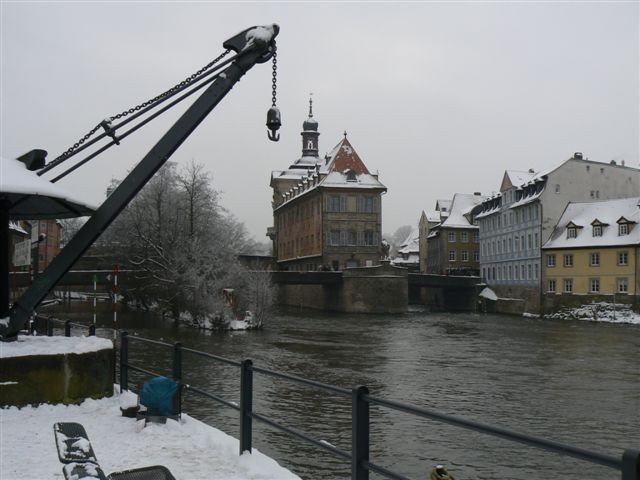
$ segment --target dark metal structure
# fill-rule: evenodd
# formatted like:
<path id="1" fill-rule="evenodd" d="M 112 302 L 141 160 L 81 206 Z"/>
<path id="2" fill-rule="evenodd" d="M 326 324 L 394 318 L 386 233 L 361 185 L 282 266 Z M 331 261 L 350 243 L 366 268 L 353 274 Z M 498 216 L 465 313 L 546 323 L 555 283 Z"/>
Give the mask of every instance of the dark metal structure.
<path id="1" fill-rule="evenodd" d="M 53 261 L 12 307 L 9 313 L 9 325 L 0 325 L 0 339 L 5 340 L 15 337 L 39 304 L 76 261 L 94 242 L 158 170 L 226 95 L 247 71 L 257 64 L 269 61 L 275 55 L 275 38 L 280 30 L 276 24 L 264 27 L 252 27 L 241 32 L 223 43 L 224 49 L 237 53 L 223 72 L 219 73 L 206 89 L 151 149 L 90 218 Z M 87 139 L 88 135 L 51 164 L 55 164 L 92 143 L 80 146 Z M 108 136 L 113 139 L 112 143 L 120 141 L 124 136 L 116 137 L 114 127 L 109 123 L 98 127 L 105 128 L 105 133 L 98 138 Z M 275 138 L 274 131 L 280 126 L 278 122 L 272 122 L 268 126 L 271 131 L 270 136 Z M 173 89 L 163 94 L 163 98 L 173 95 L 179 91 Z M 275 108 L 275 79 L 273 99 Z M 95 133 L 96 129 L 89 133 Z"/>

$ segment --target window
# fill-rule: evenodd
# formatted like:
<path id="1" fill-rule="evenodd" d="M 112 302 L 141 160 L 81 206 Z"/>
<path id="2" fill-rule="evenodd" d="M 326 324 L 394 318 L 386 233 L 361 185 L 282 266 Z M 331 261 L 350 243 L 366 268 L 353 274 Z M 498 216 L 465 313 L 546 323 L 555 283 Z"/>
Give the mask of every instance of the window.
<path id="1" fill-rule="evenodd" d="M 465 243 L 468 242 L 468 232 L 460 232 L 460 237 L 461 237 L 460 241 Z"/>
<path id="2" fill-rule="evenodd" d="M 532 235 L 530 234 L 528 234 L 528 249 L 532 249 Z"/>
<path id="3" fill-rule="evenodd" d="M 349 182 L 356 182 L 357 180 L 356 176 L 356 172 L 352 170 L 349 170 L 346 175 L 348 183 Z M 310 140 L 309 144 L 309 148 L 313 148 L 313 144 Z"/>
<path id="4" fill-rule="evenodd" d="M 364 233 L 364 244 L 368 246 L 371 246 L 375 244 L 374 233 L 372 230 L 365 230 Z"/>
<path id="5" fill-rule="evenodd" d="M 561 185 L 557 184 L 555 186 L 555 193 L 560 193 L 560 186 Z"/>
<path id="6" fill-rule="evenodd" d="M 534 244 L 535 248 L 538 248 L 539 246 L 539 238 L 538 233 L 535 233 L 534 236 Z"/>
<path id="7" fill-rule="evenodd" d="M 538 278 L 539 268 L 537 263 L 535 264 L 534 265 L 534 279 L 537 280 Z"/>
<path id="8" fill-rule="evenodd" d="M 573 287 L 573 283 L 572 279 L 564 279 L 564 292 L 567 293 L 572 293 Z"/>
<path id="9" fill-rule="evenodd" d="M 332 230 L 330 233 L 330 245 L 334 246 L 338 246 L 340 241 L 340 232 L 336 230 Z"/>
<path id="10" fill-rule="evenodd" d="M 456 251 L 454 250 L 450 250 L 449 253 L 449 261 L 453 261 L 452 262 L 456 260 Z"/>
<path id="11" fill-rule="evenodd" d="M 478 262 L 480 261 L 480 257 L 479 253 L 481 253 L 478 251 L 474 251 L 473 254 L 473 260 L 474 262 Z"/>
<path id="12" fill-rule="evenodd" d="M 349 231 L 348 234 L 348 242 L 347 240 L 348 245 L 357 245 L 357 232 L 355 231 Z"/>
<path id="13" fill-rule="evenodd" d="M 527 279 L 529 279 L 529 281 L 532 277 L 532 266 L 533 265 L 529 264 L 527 266 Z"/>
<path id="14" fill-rule="evenodd" d="M 342 208 L 343 204 L 342 199 L 340 195 L 330 195 L 329 198 L 329 203 L 328 208 L 329 212 L 339 212 L 343 211 Z"/>
<path id="15" fill-rule="evenodd" d="M 627 223 L 622 223 L 618 225 L 618 235 L 620 236 L 624 235 L 628 235 L 629 231 L 629 227 Z"/>
<path id="16" fill-rule="evenodd" d="M 468 251 L 464 250 L 461 253 L 461 261 L 466 262 L 468 262 L 469 258 Z"/>
<path id="17" fill-rule="evenodd" d="M 595 225 L 593 226 L 592 235 L 594 237 L 601 237 L 602 235 L 602 226 L 600 225 Z"/>
<path id="18" fill-rule="evenodd" d="M 567 267 L 573 267 L 573 255 L 571 254 L 565 254 L 564 257 L 564 266 Z"/>
<path id="19" fill-rule="evenodd" d="M 521 280 L 524 280 L 525 278 L 525 268 L 524 264 L 521 264 L 520 269 L 520 276 Z"/>
<path id="20" fill-rule="evenodd" d="M 479 233 L 477 230 L 475 233 L 474 231 L 473 238 L 473 242 L 478 243 L 479 243 Z"/>
<path id="21" fill-rule="evenodd" d="M 448 232 L 448 241 L 451 242 L 455 242 L 456 240 L 456 233 L 454 232 Z"/>
<path id="22" fill-rule="evenodd" d="M 593 266 L 599 266 L 600 264 L 600 256 L 599 252 L 594 252 L 590 254 L 590 265 Z"/>
<path id="23" fill-rule="evenodd" d="M 590 293 L 599 293 L 600 291 L 600 282 L 599 278 L 593 278 L 589 280 L 590 289 Z"/>
<path id="24" fill-rule="evenodd" d="M 556 280 L 549 280 L 548 283 L 548 292 L 556 292 Z"/>
<path id="25" fill-rule="evenodd" d="M 515 247 L 514 251 L 518 251 L 520 247 L 519 241 L 519 237 L 517 236 L 514 237 Z"/>
<path id="26" fill-rule="evenodd" d="M 547 256 L 547 267 L 555 267 L 556 265 L 556 258 L 555 254 L 550 254 L 548 255 Z"/>
<path id="27" fill-rule="evenodd" d="M 628 292 L 628 279 L 626 278 L 618 278 L 617 281 L 617 293 L 627 294 Z"/>
<path id="28" fill-rule="evenodd" d="M 364 213 L 374 213 L 375 210 L 374 205 L 374 197 L 370 196 L 363 196 L 365 197 L 361 197 L 361 211 Z"/>
<path id="29" fill-rule="evenodd" d="M 577 229 L 574 227 L 571 227 L 567 228 L 567 238 L 569 239 L 576 238 L 577 234 Z"/>
<path id="30" fill-rule="evenodd" d="M 628 252 L 626 251 L 621 251 L 623 252 L 618 252 L 618 265 L 620 266 L 624 266 L 628 265 Z"/>

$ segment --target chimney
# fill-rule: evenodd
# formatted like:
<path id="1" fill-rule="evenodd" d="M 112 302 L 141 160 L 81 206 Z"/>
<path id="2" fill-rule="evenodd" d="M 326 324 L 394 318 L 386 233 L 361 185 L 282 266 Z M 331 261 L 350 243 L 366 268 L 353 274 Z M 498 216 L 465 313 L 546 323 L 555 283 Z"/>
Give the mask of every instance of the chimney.
<path id="1" fill-rule="evenodd" d="M 615 160 L 611 160 L 610 163 L 612 165 L 617 165 Z"/>
<path id="2" fill-rule="evenodd" d="M 582 152 L 575 152 L 573 158 L 578 160 L 582 160 L 583 159 L 583 155 Z"/>
<path id="3" fill-rule="evenodd" d="M 528 173 L 533 173 L 531 174 L 535 173 L 534 169 L 530 168 L 528 171 Z"/>
<path id="4" fill-rule="evenodd" d="M 474 192 L 474 196 L 480 196 L 482 195 L 481 192 Z"/>

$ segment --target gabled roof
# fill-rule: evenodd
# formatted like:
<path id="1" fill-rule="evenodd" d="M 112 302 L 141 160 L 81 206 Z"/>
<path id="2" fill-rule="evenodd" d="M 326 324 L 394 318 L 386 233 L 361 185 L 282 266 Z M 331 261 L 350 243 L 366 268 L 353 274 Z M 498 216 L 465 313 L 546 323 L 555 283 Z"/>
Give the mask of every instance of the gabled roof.
<path id="1" fill-rule="evenodd" d="M 502 192 L 511 188 L 515 186 L 519 186 L 532 180 L 535 174 L 533 171 L 526 171 L 506 170 L 504 173 L 502 183 L 500 189 L 501 193 Z"/>
<path id="2" fill-rule="evenodd" d="M 470 215 L 472 209 L 484 201 L 488 197 L 483 195 L 455 193 L 451 205 L 451 211 L 449 217 L 441 223 L 443 228 L 473 228 L 474 226 L 469 221 L 467 217 Z"/>
<path id="3" fill-rule="evenodd" d="M 365 165 L 362 161 L 353 147 L 345 136 L 333 151 L 333 157 L 330 161 L 332 171 L 344 172 L 348 170 L 352 170 L 359 174 L 368 174 L 370 173 Z"/>
<path id="4" fill-rule="evenodd" d="M 429 223 L 439 223 L 441 220 L 441 213 L 437 211 L 431 210 L 423 210 L 422 213 L 426 219 Z"/>
<path id="5" fill-rule="evenodd" d="M 565 209 L 549 240 L 543 245 L 544 249 L 558 248 L 608 246 L 640 244 L 640 225 L 633 225 L 627 235 L 618 235 L 618 226 L 616 222 L 621 216 L 633 222 L 640 222 L 640 197 L 625 198 L 598 202 L 569 203 Z M 567 238 L 566 229 L 583 225 L 590 225 L 597 218 L 603 227 L 601 236 L 594 237 L 590 228 L 578 228 L 576 238 Z"/>

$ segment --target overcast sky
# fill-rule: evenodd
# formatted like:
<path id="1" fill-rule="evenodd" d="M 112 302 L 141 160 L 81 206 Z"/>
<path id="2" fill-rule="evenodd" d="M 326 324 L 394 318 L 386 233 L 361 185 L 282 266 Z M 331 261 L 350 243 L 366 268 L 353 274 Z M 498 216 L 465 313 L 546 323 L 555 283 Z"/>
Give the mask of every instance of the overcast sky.
<path id="1" fill-rule="evenodd" d="M 309 92 L 313 92 L 315 117 L 319 123 L 321 155 L 331 150 L 346 129 L 350 141 L 370 170 L 378 172 L 388 191 L 383 200 L 383 232 L 391 233 L 404 224 L 417 224 L 422 210 L 433 209 L 437 198 L 451 198 L 455 192 L 498 191 L 504 169 L 547 169 L 579 151 L 595 161 L 625 160 L 628 166 L 639 167 L 639 2 L 336 3 L 90 2 L 1 2 L 1 155 L 10 159 L 34 148 L 47 149 L 51 161 L 101 120 L 148 99 L 178 83 L 222 52 L 222 41 L 252 25 L 278 23 L 278 105 L 284 117 L 280 143 L 268 142 L 264 124 L 271 101 L 271 64 L 253 68 L 172 157 L 181 165 L 194 158 L 212 173 L 215 188 L 223 191 L 222 204 L 242 221 L 257 241 L 265 241 L 266 228 L 272 224 L 270 171 L 285 168 L 301 155 L 301 128 L 308 111 Z M 144 155 L 176 117 L 177 113 L 150 125 L 58 184 L 97 202 L 101 202 L 111 177 L 121 178 Z"/>

